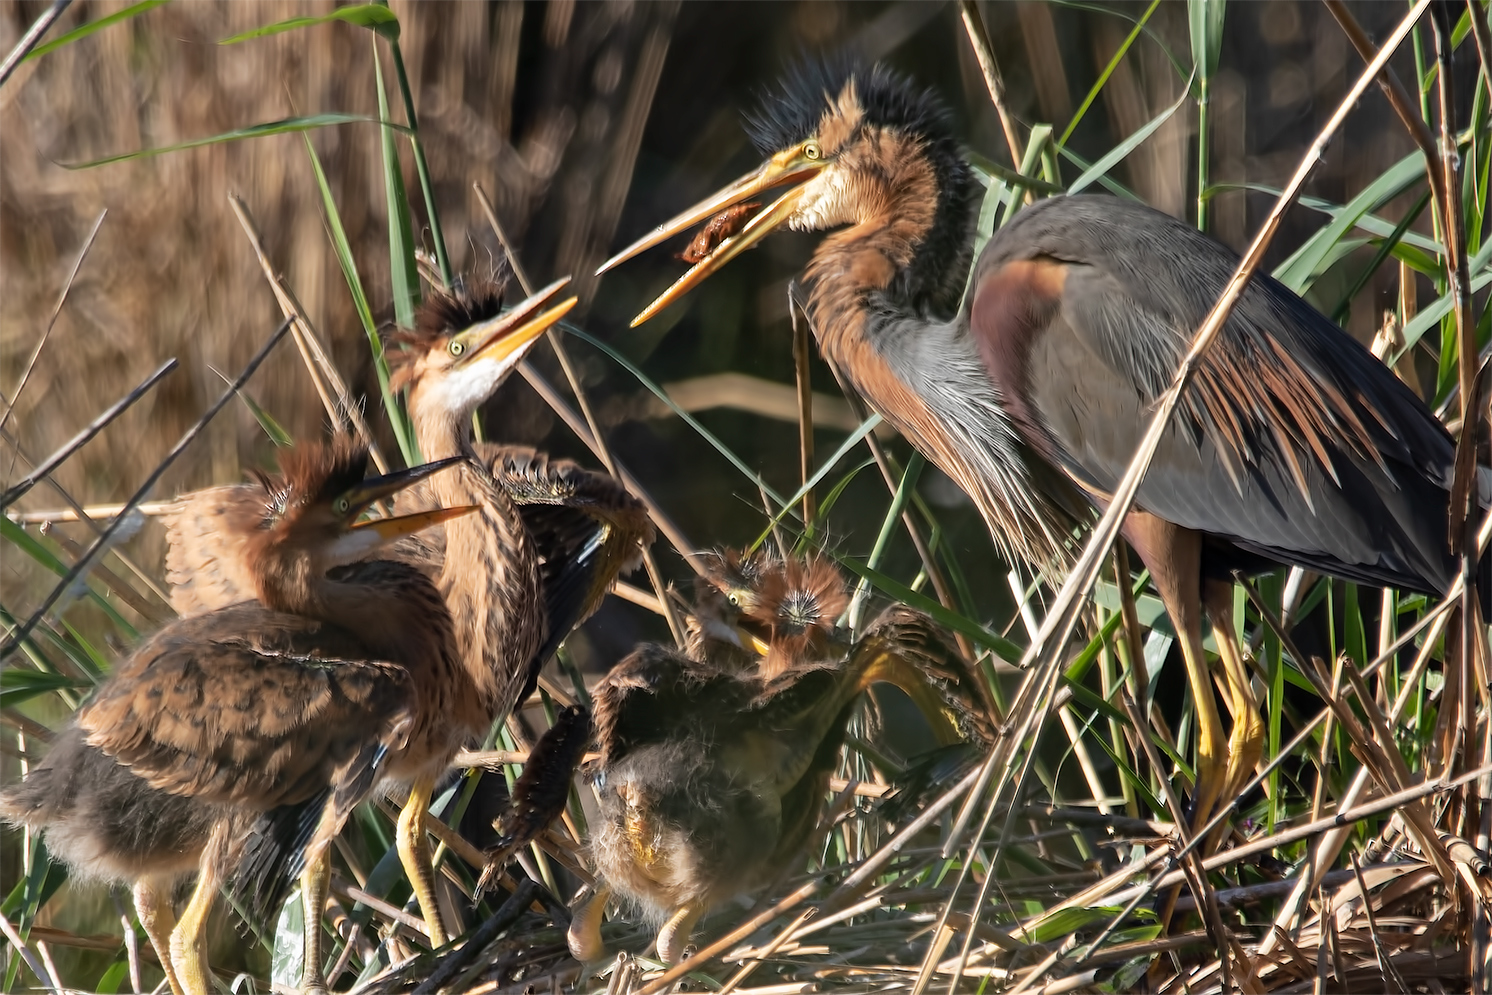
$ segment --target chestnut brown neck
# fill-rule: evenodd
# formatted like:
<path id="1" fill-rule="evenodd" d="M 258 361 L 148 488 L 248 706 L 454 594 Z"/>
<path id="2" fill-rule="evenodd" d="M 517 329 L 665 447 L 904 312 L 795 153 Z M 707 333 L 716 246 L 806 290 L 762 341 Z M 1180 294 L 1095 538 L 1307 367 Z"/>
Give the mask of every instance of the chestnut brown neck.
<path id="1" fill-rule="evenodd" d="M 429 478 L 427 491 L 441 507 L 476 505 L 479 511 L 445 523 L 445 557 L 437 583 L 453 618 L 458 649 L 490 719 L 496 719 L 512 707 L 546 634 L 538 556 L 513 504 L 477 458 L 471 442 L 469 413 L 461 419 L 431 405 L 422 404 L 417 385 L 409 400 L 420 451 L 427 460 L 463 455 L 469 460 Z"/>

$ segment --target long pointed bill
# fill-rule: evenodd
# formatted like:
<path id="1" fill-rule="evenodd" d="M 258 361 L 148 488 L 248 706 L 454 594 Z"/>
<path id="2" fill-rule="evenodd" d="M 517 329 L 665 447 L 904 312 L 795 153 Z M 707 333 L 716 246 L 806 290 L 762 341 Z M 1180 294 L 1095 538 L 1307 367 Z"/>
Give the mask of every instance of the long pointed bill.
<path id="1" fill-rule="evenodd" d="M 390 497 L 441 470 L 463 461 L 465 456 L 456 456 L 430 462 L 414 467 L 366 479 L 343 494 L 342 498 L 346 503 L 347 514 L 354 517 L 376 502 Z"/>
<path id="2" fill-rule="evenodd" d="M 787 221 L 795 212 L 803 196 L 804 186 L 800 185 L 789 191 L 753 217 L 738 234 L 724 239 L 706 256 L 694 265 L 669 288 L 632 320 L 631 327 L 635 327 L 650 319 L 710 276 L 746 249 L 760 241 Z"/>
<path id="3" fill-rule="evenodd" d="M 380 545 L 390 543 L 433 526 L 481 510 L 478 505 L 439 508 L 417 513 L 360 522 L 352 527 L 360 535 L 374 534 L 378 537 Z"/>
<path id="4" fill-rule="evenodd" d="M 572 297 L 543 313 L 534 316 L 541 306 L 569 281 L 567 277 L 535 294 L 512 310 L 495 319 L 476 325 L 459 334 L 469 344 L 461 359 L 463 364 L 479 360 L 494 360 L 506 366 L 519 355 L 542 334 L 559 321 L 577 304 L 578 298 Z"/>
<path id="5" fill-rule="evenodd" d="M 742 177 L 708 198 L 662 224 L 601 265 L 596 272 L 598 276 L 651 247 L 708 219 L 726 208 L 750 199 L 772 188 L 783 184 L 807 179 L 827 165 L 827 161 L 816 155 L 810 159 L 804 151 L 811 143 L 805 143 L 774 155 L 754 171 Z"/>

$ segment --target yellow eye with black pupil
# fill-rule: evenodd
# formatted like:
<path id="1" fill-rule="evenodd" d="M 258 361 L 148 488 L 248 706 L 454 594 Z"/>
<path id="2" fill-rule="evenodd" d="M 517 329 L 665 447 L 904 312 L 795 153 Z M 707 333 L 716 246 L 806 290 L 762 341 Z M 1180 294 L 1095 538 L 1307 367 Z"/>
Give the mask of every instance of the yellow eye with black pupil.
<path id="1" fill-rule="evenodd" d="M 814 143 L 807 143 L 803 149 L 803 154 L 806 159 L 812 160 L 816 160 L 820 158 L 822 153 L 818 144 Z"/>
<path id="2" fill-rule="evenodd" d="M 448 350 L 451 356 L 458 357 L 464 353 L 466 348 L 463 342 L 459 340 L 453 339 L 448 346 Z"/>

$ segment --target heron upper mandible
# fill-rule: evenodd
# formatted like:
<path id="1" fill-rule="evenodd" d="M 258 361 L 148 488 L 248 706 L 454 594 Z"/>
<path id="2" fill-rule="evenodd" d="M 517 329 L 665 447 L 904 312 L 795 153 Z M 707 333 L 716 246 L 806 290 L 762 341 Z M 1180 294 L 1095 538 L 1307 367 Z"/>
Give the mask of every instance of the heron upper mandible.
<path id="1" fill-rule="evenodd" d="M 212 901 L 249 835 L 306 826 L 306 842 L 326 815 L 327 829 L 382 776 L 407 776 L 410 766 L 448 763 L 445 680 L 455 668 L 450 619 L 431 582 L 416 570 L 396 564 L 360 561 L 413 532 L 474 509 L 456 508 L 356 524 L 361 511 L 446 465 L 438 463 L 364 481 L 366 452 L 342 439 L 330 446 L 303 445 L 282 455 L 283 481 L 260 484 L 260 524 L 246 540 L 244 552 L 258 599 L 175 622 L 158 631 L 117 666 L 24 781 L 0 795 L 0 815 L 44 832 L 53 852 L 82 876 L 132 884 L 138 911 L 175 993 L 210 992 L 204 929 Z M 170 892 L 177 878 L 197 870 L 197 888 L 175 928 Z"/>
<path id="2" fill-rule="evenodd" d="M 1104 507 L 1139 445 L 1151 409 L 1238 264 L 1234 252 L 1182 222 L 1138 203 L 1100 196 L 1058 196 L 1025 208 L 991 237 L 969 275 L 980 193 L 938 98 L 887 68 L 806 65 L 766 100 L 747 124 L 766 160 L 758 169 L 658 228 L 601 266 L 602 271 L 733 205 L 783 185 L 789 189 L 706 255 L 635 320 L 643 322 L 774 229 L 829 230 L 805 270 L 806 309 L 821 352 L 878 411 L 966 490 L 1003 553 L 1046 568 L 1064 562 L 1071 528 Z M 1428 408 L 1366 349 L 1280 283 L 1255 276 L 1202 364 L 1143 481 L 1122 531 L 1148 568 L 1179 635 L 1198 719 L 1197 774 L 1192 818 L 1204 822 L 1219 798 L 1240 788 L 1260 757 L 1264 729 L 1232 623 L 1231 572 L 1294 564 L 1349 580 L 1444 595 L 1458 570 L 1446 540 L 1454 442 Z M 1233 731 L 1226 736 L 1215 701 L 1200 629 L 1204 604 L 1217 638 Z"/>

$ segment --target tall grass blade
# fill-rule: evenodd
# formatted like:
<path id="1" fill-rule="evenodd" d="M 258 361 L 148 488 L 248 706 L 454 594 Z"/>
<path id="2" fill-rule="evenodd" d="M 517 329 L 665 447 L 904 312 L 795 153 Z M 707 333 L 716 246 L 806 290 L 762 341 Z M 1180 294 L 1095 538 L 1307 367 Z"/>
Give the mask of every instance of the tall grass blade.
<path id="1" fill-rule="evenodd" d="M 396 16 L 386 5 L 371 3 L 338 8 L 325 15 L 290 18 L 219 40 L 218 45 L 229 45 L 299 29 L 334 22 L 343 22 L 367 28 L 390 40 L 397 40 L 401 28 Z M 153 0 L 153 4 L 164 0 Z"/>
<path id="2" fill-rule="evenodd" d="M 141 0 L 136 3 L 78 27 L 46 43 L 35 48 L 20 61 L 23 63 L 34 60 L 106 28 L 137 16 L 164 4 L 168 0 Z"/>
<path id="3" fill-rule="evenodd" d="M 390 389 L 388 366 L 380 336 L 365 294 L 349 242 L 322 166 L 309 137 L 305 135 L 305 145 L 312 165 L 316 183 L 322 198 L 329 236 L 369 344 L 384 406 L 406 465 L 415 467 L 420 461 L 411 427 L 402 405 Z"/>
<path id="4" fill-rule="evenodd" d="M 1220 60 L 1226 0 L 1188 0 L 1189 30 L 1197 88 L 1198 124 L 1197 159 L 1197 228 L 1206 232 L 1208 200 L 1201 194 L 1209 188 L 1210 166 L 1210 108 L 1211 84 Z"/>
<path id="5" fill-rule="evenodd" d="M 394 129 L 390 126 L 389 107 L 376 41 L 373 53 L 379 114 L 384 123 L 381 129 L 381 149 L 389 235 L 391 279 L 396 320 L 404 328 L 413 328 L 415 320 L 415 311 L 420 301 L 420 286 L 409 206 L 403 180 Z"/>
<path id="6" fill-rule="evenodd" d="M 315 115 L 287 118 L 236 129 L 205 138 L 195 139 L 167 146 L 139 150 L 81 163 L 60 163 L 63 168 L 71 170 L 86 170 L 110 164 L 152 157 L 169 153 L 237 141 L 286 134 L 303 133 L 322 128 L 358 123 L 381 123 L 378 118 L 360 115 L 337 113 L 327 113 Z M 402 131 L 402 126 L 388 125 Z"/>
<path id="7" fill-rule="evenodd" d="M 1185 88 L 1179 98 L 1159 114 L 1102 156 L 1082 173 L 1068 188 L 1070 194 L 1078 193 L 1107 175 L 1109 171 L 1151 136 L 1179 110 L 1190 94 Z"/>

